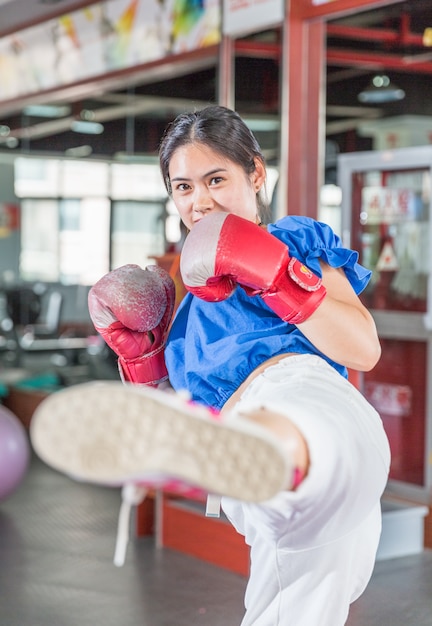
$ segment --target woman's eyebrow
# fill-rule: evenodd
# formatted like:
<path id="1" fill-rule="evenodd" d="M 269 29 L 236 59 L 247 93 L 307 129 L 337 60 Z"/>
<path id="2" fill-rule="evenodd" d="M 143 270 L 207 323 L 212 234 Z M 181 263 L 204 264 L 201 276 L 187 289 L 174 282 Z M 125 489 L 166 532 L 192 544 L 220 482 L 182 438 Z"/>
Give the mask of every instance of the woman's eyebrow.
<path id="1" fill-rule="evenodd" d="M 224 168 L 216 168 L 216 169 L 206 172 L 203 177 L 205 178 L 209 176 L 213 175 L 217 173 L 225 172 L 228 171 Z M 178 176 L 171 178 L 171 182 L 177 181 L 187 181 L 191 180 L 191 178 L 184 176 Z"/>

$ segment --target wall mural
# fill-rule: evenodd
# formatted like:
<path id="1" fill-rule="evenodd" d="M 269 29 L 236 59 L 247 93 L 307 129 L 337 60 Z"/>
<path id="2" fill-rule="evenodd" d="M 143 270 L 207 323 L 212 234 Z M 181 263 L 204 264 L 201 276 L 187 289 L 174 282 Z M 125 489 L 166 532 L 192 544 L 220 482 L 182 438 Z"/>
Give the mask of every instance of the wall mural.
<path id="1" fill-rule="evenodd" d="M 219 0 L 108 0 L 7 36 L 0 39 L 0 100 L 7 100 L 42 91 L 105 74 L 111 71 L 159 60 L 169 55 L 176 54 L 219 43 L 220 37 L 221 8 Z"/>

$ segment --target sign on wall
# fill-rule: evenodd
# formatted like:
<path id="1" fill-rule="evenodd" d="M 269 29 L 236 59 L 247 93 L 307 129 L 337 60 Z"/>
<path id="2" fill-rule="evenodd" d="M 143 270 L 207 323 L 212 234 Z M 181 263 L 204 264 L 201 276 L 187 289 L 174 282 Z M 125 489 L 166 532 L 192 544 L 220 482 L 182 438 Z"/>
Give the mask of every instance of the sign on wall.
<path id="1" fill-rule="evenodd" d="M 18 205 L 12 203 L 8 203 L 0 202 L 0 238 L 8 237 L 13 230 L 17 230 L 19 226 L 19 209 Z"/>

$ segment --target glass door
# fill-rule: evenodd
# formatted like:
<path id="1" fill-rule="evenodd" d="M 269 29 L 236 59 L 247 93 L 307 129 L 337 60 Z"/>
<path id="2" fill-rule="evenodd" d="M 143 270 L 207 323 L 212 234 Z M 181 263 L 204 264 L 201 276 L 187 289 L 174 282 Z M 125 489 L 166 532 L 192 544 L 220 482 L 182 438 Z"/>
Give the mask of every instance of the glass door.
<path id="1" fill-rule="evenodd" d="M 431 358 L 430 295 L 431 273 L 431 226 L 430 215 L 432 181 L 431 177 L 432 149 L 428 146 L 385 152 L 370 152 L 341 155 L 339 159 L 339 183 L 342 189 L 342 230 L 345 244 L 358 251 L 360 262 L 372 271 L 372 279 L 360 297 L 376 321 L 382 347 L 382 356 L 375 369 L 361 375 L 361 391 L 381 415 L 390 442 L 392 457 L 389 486 L 405 495 L 427 495 L 431 484 L 429 457 L 430 443 L 431 385 L 430 376 Z"/>

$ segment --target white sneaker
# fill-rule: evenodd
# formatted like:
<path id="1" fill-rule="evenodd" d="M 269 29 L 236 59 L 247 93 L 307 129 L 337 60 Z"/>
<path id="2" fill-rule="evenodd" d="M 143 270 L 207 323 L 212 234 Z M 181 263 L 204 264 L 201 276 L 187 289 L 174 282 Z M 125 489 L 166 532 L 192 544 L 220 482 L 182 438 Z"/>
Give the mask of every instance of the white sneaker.
<path id="1" fill-rule="evenodd" d="M 292 470 L 286 452 L 277 439 L 269 431 L 241 417 L 225 418 L 200 405 L 185 401 L 180 395 L 114 381 L 79 384 L 51 394 L 37 408 L 33 415 L 30 428 L 31 440 L 35 451 L 45 463 L 77 480 L 114 486 L 135 483 L 158 487 L 180 480 L 193 488 L 242 500 L 255 502 L 267 500 L 290 484 Z"/>

